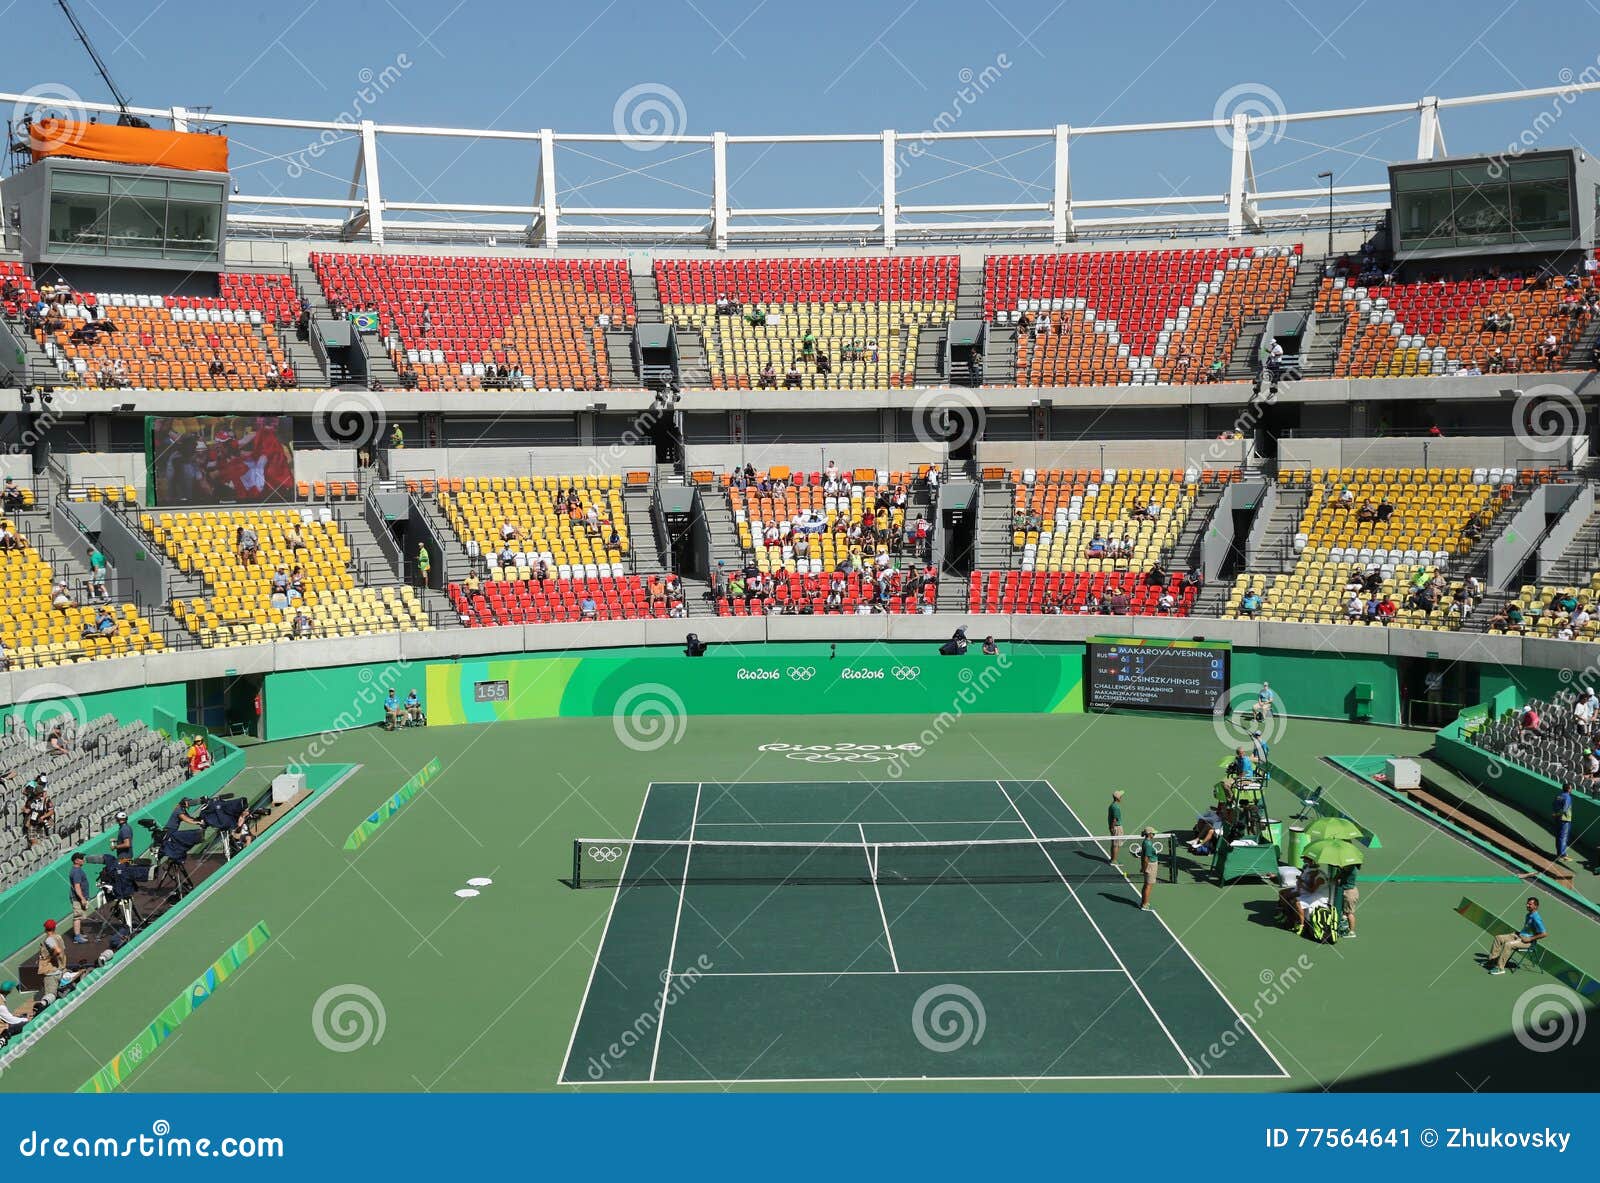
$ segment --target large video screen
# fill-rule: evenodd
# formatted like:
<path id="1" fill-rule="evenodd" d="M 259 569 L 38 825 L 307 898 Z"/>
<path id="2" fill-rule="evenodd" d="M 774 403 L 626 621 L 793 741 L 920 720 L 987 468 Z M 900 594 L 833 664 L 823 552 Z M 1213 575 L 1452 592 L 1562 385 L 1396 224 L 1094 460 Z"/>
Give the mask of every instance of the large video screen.
<path id="1" fill-rule="evenodd" d="M 1212 713 L 1218 699 L 1229 691 L 1231 647 L 1227 643 L 1130 638 L 1100 637 L 1087 640 L 1088 709 L 1146 709 Z"/>
<path id="2" fill-rule="evenodd" d="M 286 501 L 294 496 L 294 473 L 291 420 L 286 416 L 239 416 L 150 417 L 147 421 L 147 461 L 155 505 L 172 506 L 235 503 L 249 504 Z"/>

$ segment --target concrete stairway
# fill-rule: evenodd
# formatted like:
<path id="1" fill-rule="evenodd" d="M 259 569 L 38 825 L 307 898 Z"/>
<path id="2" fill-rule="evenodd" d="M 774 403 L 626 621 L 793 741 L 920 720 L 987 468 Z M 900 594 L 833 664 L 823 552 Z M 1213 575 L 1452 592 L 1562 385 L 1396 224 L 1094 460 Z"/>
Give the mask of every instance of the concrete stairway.
<path id="1" fill-rule="evenodd" d="M 1553 585 L 1587 585 L 1593 572 L 1600 567 L 1600 508 L 1597 508 L 1588 518 L 1542 582 Z"/>
<path id="2" fill-rule="evenodd" d="M 987 329 L 984 360 L 983 385 L 1015 385 L 1017 381 L 1017 346 L 1015 326 L 990 324 Z"/>
<path id="3" fill-rule="evenodd" d="M 663 309 L 651 264 L 647 260 L 635 266 L 643 266 L 643 271 L 633 270 L 630 276 L 632 292 L 634 297 L 636 320 L 641 323 L 661 323 L 663 319 Z"/>
<path id="4" fill-rule="evenodd" d="M 1187 570 L 1191 567 L 1190 559 L 1209 527 L 1212 516 L 1222 498 L 1224 491 L 1222 486 L 1203 486 L 1197 492 L 1189 514 L 1174 544 L 1168 560 L 1171 570 L 1180 571 Z"/>
<path id="5" fill-rule="evenodd" d="M 663 559 L 663 540 L 658 537 L 651 510 L 655 499 L 654 487 L 624 486 L 623 506 L 628 529 L 632 570 L 642 577 L 667 571 L 667 567 Z"/>
<path id="6" fill-rule="evenodd" d="M 914 382 L 920 386 L 942 385 L 946 382 L 945 367 L 945 357 L 947 350 L 948 331 L 941 327 L 936 329 L 923 329 L 919 334 L 914 362 Z"/>
<path id="7" fill-rule="evenodd" d="M 1014 568 L 1018 566 L 1018 557 L 1013 550 L 1014 486 L 1010 480 L 983 482 L 974 547 L 974 561 L 976 569 L 985 570 Z"/>
<path id="8" fill-rule="evenodd" d="M 1303 488 L 1281 489 L 1279 500 L 1270 513 L 1266 532 L 1251 570 L 1269 573 L 1286 573 L 1294 568 L 1297 557 L 1293 542 L 1309 500 L 1309 491 Z"/>
<path id="9" fill-rule="evenodd" d="M 959 274 L 955 317 L 960 319 L 979 320 L 984 319 L 984 269 L 981 265 L 972 267 L 961 267 Z"/>
<path id="10" fill-rule="evenodd" d="M 720 562 L 729 573 L 744 566 L 744 556 L 739 543 L 739 534 L 726 490 L 718 485 L 701 485 L 700 500 L 711 542 L 710 562 L 713 569 Z"/>
<path id="11" fill-rule="evenodd" d="M 604 334 L 611 387 L 621 389 L 639 389 L 644 385 L 635 365 L 633 345 L 633 331 L 629 329 L 607 329 Z"/>
<path id="12" fill-rule="evenodd" d="M 711 385 L 711 372 L 707 347 L 700 330 L 678 328 L 675 332 L 677 347 L 680 386 L 685 389 L 709 389 Z"/>

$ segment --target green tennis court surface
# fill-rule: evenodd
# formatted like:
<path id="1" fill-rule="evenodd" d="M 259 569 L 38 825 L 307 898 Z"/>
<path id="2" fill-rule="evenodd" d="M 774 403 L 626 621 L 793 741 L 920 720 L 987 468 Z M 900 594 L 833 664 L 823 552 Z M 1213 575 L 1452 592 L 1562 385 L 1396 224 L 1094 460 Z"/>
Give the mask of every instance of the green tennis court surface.
<path id="1" fill-rule="evenodd" d="M 1047 780 L 894 781 L 829 782 L 664 782 L 650 785 L 631 841 L 590 842 L 578 859 L 615 868 L 616 892 L 560 1077 L 562 1083 L 742 1083 L 874 1079 L 1154 1079 L 1208 1076 L 1206 1052 L 1230 1031 L 1226 1078 L 1279 1078 L 1286 1073 L 1157 915 L 1138 909 L 1138 892 L 1097 843 L 1058 843 L 1091 833 Z M 953 875 L 895 875 L 902 842 L 969 843 Z M 697 874 L 689 842 L 720 858 L 716 843 L 825 844 L 742 849 L 738 875 Z M 841 865 L 808 878 L 807 866 L 819 853 Z M 750 859 L 770 861 L 776 871 L 763 875 Z"/>

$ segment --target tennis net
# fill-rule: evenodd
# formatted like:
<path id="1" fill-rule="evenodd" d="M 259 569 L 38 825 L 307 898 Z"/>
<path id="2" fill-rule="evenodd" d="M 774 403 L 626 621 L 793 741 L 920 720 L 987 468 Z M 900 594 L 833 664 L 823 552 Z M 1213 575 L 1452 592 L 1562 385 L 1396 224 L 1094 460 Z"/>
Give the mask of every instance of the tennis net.
<path id="1" fill-rule="evenodd" d="M 581 838 L 573 841 L 573 887 L 677 885 L 691 883 L 818 884 L 923 884 L 1072 882 L 1137 875 L 1144 841 L 1140 836 L 1107 837 L 1086 836 L 1066 838 L 893 842 L 800 842 Z M 1159 833 L 1152 842 L 1152 859 L 1162 877 L 1176 882 L 1175 837 Z M 1119 844 L 1119 866 L 1109 857 L 1113 842 Z"/>

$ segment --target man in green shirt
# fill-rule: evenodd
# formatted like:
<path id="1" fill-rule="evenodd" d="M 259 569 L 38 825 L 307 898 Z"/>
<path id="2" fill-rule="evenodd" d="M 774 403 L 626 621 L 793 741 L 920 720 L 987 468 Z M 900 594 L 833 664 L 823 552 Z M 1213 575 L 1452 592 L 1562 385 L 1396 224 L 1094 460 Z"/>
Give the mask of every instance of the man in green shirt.
<path id="1" fill-rule="evenodd" d="M 95 546 L 91 551 L 89 557 L 89 563 L 91 571 L 91 591 L 98 598 L 103 601 L 109 598 L 106 586 L 106 572 L 107 564 L 105 555 Z"/>
<path id="2" fill-rule="evenodd" d="M 1116 838 L 1124 835 L 1122 808 L 1121 804 L 1124 794 L 1123 790 L 1115 790 L 1112 794 L 1112 799 L 1108 806 L 1107 814 L 1108 834 Z M 1115 840 L 1111 843 L 1110 860 L 1114 866 L 1120 852 L 1121 843 Z"/>
<path id="3" fill-rule="evenodd" d="M 1356 908 L 1359 897 L 1357 885 L 1359 866 L 1353 865 L 1343 869 L 1338 879 L 1341 890 L 1341 910 L 1346 930 L 1344 936 L 1348 939 L 1356 939 Z"/>
<path id="4" fill-rule="evenodd" d="M 816 348 L 816 338 L 813 332 L 808 329 L 802 338 L 801 345 L 802 356 L 809 358 L 814 356 Z"/>
<path id="5" fill-rule="evenodd" d="M 419 546 L 416 561 L 420 586 L 429 587 L 429 576 L 431 568 L 431 557 L 426 544 L 422 542 Z"/>
<path id="6" fill-rule="evenodd" d="M 395 423 L 392 427 L 389 439 L 389 446 L 393 449 L 403 449 L 405 445 L 405 438 L 403 430 L 399 424 Z"/>

